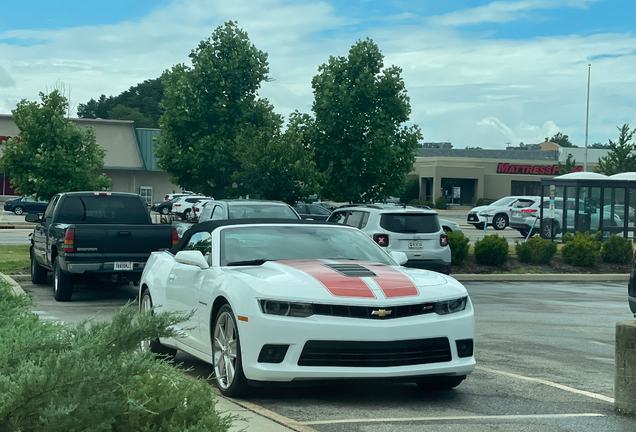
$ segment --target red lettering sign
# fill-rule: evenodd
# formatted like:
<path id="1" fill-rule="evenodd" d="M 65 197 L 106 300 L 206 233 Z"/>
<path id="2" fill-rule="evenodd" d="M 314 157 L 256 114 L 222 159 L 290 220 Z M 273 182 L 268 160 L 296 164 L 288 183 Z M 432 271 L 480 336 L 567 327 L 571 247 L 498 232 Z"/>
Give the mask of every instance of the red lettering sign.
<path id="1" fill-rule="evenodd" d="M 558 165 L 515 165 L 507 163 L 499 163 L 497 167 L 497 173 L 516 174 L 541 175 L 558 175 Z M 581 166 L 577 166 L 574 168 L 574 172 L 581 172 L 584 168 Z"/>

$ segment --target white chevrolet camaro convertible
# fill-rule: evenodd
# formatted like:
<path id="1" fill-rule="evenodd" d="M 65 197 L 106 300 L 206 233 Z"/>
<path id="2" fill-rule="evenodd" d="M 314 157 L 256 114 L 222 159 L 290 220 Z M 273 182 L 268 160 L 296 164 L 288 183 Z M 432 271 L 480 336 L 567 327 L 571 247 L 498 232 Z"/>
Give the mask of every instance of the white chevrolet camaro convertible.
<path id="1" fill-rule="evenodd" d="M 425 388 L 453 388 L 475 369 L 474 346 L 474 311 L 466 289 L 451 277 L 429 271 L 400 267 L 407 257 L 400 251 L 388 254 L 365 234 L 353 227 L 310 221 L 267 220 L 227 220 L 199 223 L 188 231 L 171 251 L 154 252 L 147 263 L 140 284 L 141 313 L 155 311 L 194 312 L 190 318 L 179 325 L 179 337 L 143 342 L 142 349 L 173 356 L 179 349 L 213 365 L 218 386 L 224 395 L 234 397 L 242 395 L 252 383 L 381 378 L 415 382 Z"/>

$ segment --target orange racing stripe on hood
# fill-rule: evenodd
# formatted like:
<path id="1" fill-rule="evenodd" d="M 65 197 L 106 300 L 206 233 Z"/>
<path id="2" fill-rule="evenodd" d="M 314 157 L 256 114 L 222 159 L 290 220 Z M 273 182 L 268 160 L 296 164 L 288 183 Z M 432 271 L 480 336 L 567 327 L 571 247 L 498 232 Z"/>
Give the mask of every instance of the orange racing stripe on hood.
<path id="1" fill-rule="evenodd" d="M 347 277 L 336 271 L 325 266 L 323 262 L 318 260 L 287 260 L 285 261 L 279 261 L 279 263 L 299 270 L 311 276 L 320 282 L 332 295 L 340 297 L 376 298 L 375 294 L 363 280 L 358 277 Z"/>
<path id="2" fill-rule="evenodd" d="M 412 296 L 417 296 L 419 293 L 413 281 L 405 274 L 393 268 L 383 265 L 369 263 L 364 265 L 379 276 L 373 279 L 380 287 L 387 298 L 405 297 Z"/>

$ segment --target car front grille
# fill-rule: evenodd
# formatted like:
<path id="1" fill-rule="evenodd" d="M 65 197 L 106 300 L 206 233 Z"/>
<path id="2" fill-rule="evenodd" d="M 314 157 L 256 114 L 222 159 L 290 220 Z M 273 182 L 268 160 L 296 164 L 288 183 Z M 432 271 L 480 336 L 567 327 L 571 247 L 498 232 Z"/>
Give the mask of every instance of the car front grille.
<path id="1" fill-rule="evenodd" d="M 298 361 L 298 366 L 333 367 L 392 367 L 447 362 L 452 360 L 449 339 L 444 337 L 425 339 L 382 342 L 378 341 L 308 341 L 305 345 Z"/>
<path id="2" fill-rule="evenodd" d="M 356 306 L 340 305 L 314 304 L 313 309 L 314 315 L 319 315 L 358 318 L 373 319 L 389 319 L 402 318 L 427 314 L 435 311 L 435 302 L 429 303 L 422 303 L 410 305 L 385 307 L 374 307 Z"/>

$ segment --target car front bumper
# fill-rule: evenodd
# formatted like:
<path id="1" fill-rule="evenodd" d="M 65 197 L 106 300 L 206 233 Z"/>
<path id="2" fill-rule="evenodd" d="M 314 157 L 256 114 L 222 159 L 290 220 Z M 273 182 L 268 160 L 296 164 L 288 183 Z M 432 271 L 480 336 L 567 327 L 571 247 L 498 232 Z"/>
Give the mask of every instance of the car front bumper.
<path id="1" fill-rule="evenodd" d="M 409 259 L 403 266 L 408 267 L 429 270 L 437 272 L 446 274 L 450 274 L 451 266 L 451 262 L 447 261 L 431 259 L 430 260 L 424 259 Z"/>
<path id="2" fill-rule="evenodd" d="M 257 308 L 249 317 L 249 322 L 239 321 L 243 367 L 246 378 L 253 381 L 272 382 L 283 382 L 340 379 L 410 378 L 440 375 L 459 376 L 470 374 L 475 368 L 474 350 L 469 357 L 459 358 L 456 341 L 467 339 L 474 340 L 474 313 L 470 300 L 465 311 L 447 315 L 430 314 L 409 317 L 380 320 L 317 315 L 306 318 L 284 317 L 262 314 Z M 299 361 L 306 343 L 310 341 L 359 342 L 367 342 L 371 343 L 441 338 L 448 338 L 450 348 L 451 360 L 442 362 L 399 366 L 374 367 L 316 366 L 300 366 Z M 257 361 L 264 345 L 288 345 L 284 359 L 279 363 L 266 363 Z"/>

